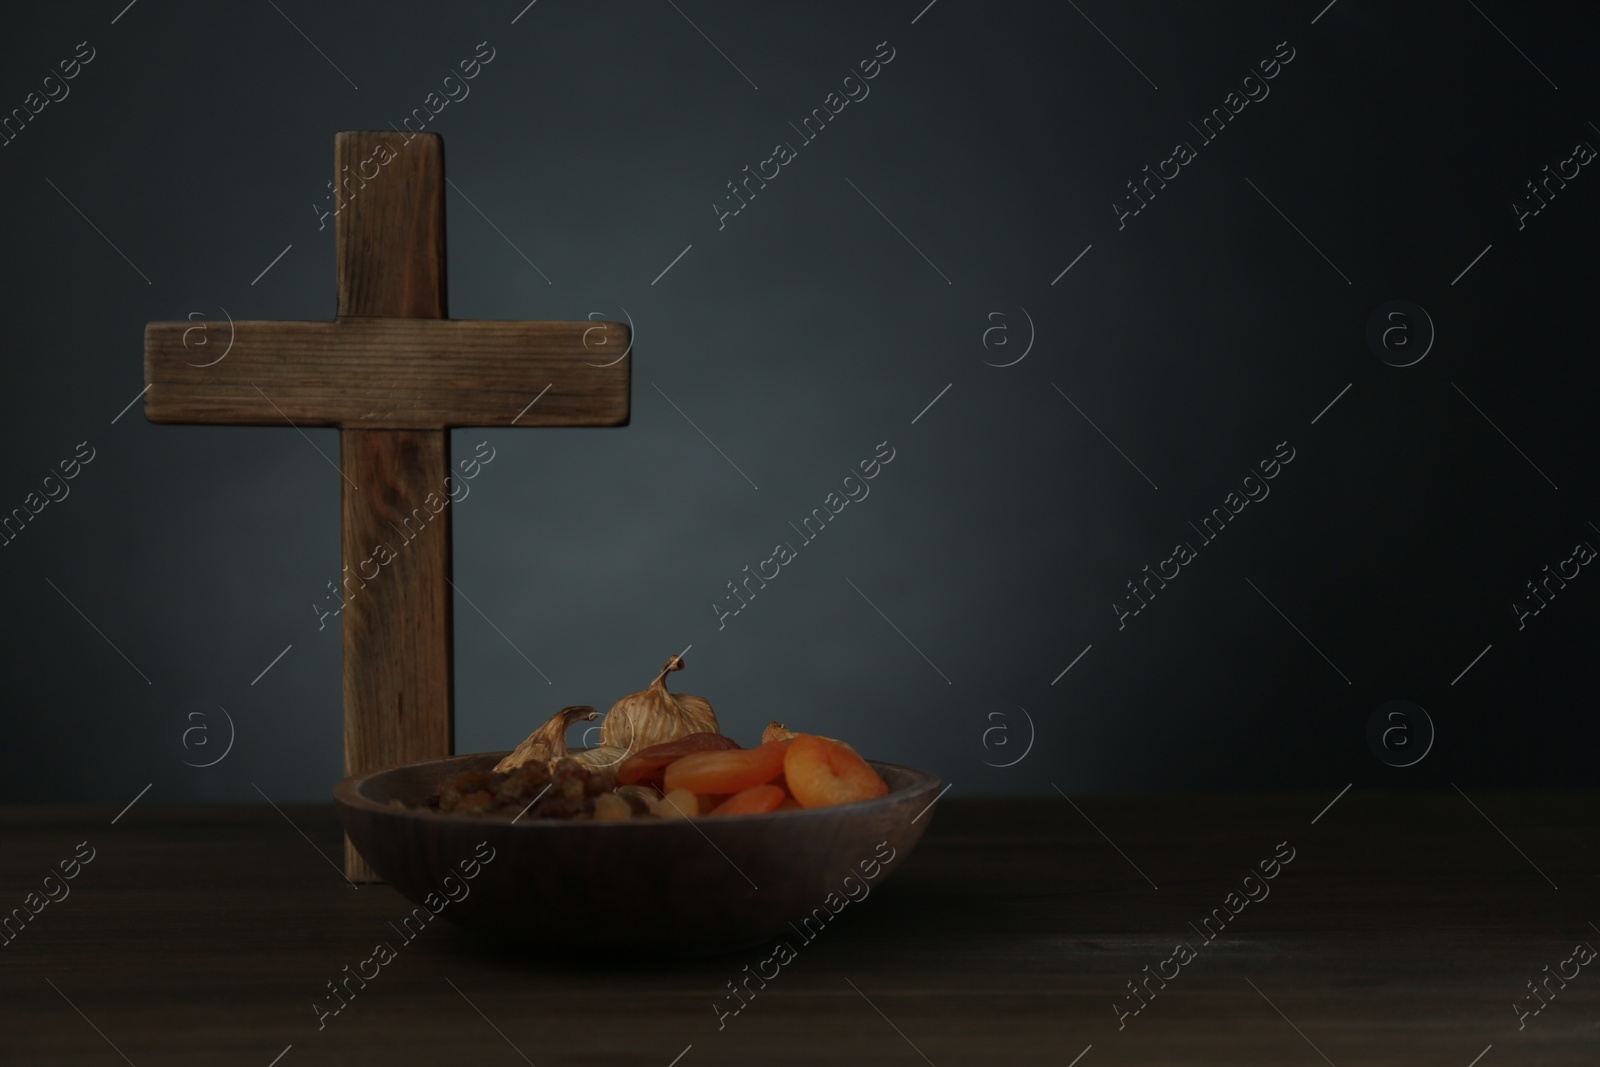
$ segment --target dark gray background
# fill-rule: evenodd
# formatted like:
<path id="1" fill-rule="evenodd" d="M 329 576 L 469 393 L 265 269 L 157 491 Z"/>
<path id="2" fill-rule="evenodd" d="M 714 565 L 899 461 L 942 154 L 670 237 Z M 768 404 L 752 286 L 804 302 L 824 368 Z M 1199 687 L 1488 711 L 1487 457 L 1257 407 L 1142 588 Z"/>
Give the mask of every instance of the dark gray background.
<path id="1" fill-rule="evenodd" d="M 1600 545 L 1594 496 L 1593 248 L 1600 180 L 1589 166 L 1519 233 L 1510 201 L 1581 139 L 1598 146 L 1592 7 L 1440 4 L 1306 3 L 1008 5 L 605 3 L 470 4 L 174 3 L 113 1 L 5 11 L 0 106 L 14 107 L 85 38 L 99 54 L 0 156 L 7 325 L 0 509 L 10 510 L 85 439 L 97 457 L 0 555 L 8 726 L 0 798 L 124 800 L 153 781 L 152 800 L 323 798 L 341 774 L 339 635 L 313 612 L 338 574 L 338 474 L 293 429 L 150 426 L 136 405 L 146 320 L 327 318 L 333 313 L 333 230 L 316 228 L 338 129 L 389 128 L 487 40 L 497 56 L 430 128 L 446 138 L 449 193 L 450 309 L 455 318 L 622 318 L 636 323 L 633 424 L 622 430 L 456 431 L 456 456 L 487 439 L 498 452 L 454 512 L 456 598 L 457 749 L 507 748 L 564 703 L 610 704 L 692 642 L 678 687 L 711 698 L 728 733 L 749 742 L 769 719 L 850 739 L 869 755 L 934 769 L 963 793 L 1304 787 L 1595 784 L 1594 588 L 1588 569 L 1519 632 L 1509 602 L 1582 539 Z M 1111 604 L 1283 440 L 1297 451 L 1271 489 L 1119 633 Z M 711 605 L 883 440 L 898 451 L 871 489 L 722 631 Z M 896 58 L 749 207 L 719 232 L 712 204 L 885 39 Z M 1121 232 L 1111 204 L 1283 40 L 1296 59 Z M 1384 766 L 1365 741 L 1369 714 L 1394 697 L 1427 707 L 1439 734 L 1426 760 L 1405 770 Z M 1425 307 L 1439 339 L 1416 367 L 1385 366 L 1364 340 L 1369 315 L 1394 298 Z M 199 771 L 227 739 L 213 710 L 207 748 L 179 744 L 191 710 L 226 707 L 238 734 L 226 760 Z M 337 459 L 336 433 L 310 430 L 316 448 Z"/>

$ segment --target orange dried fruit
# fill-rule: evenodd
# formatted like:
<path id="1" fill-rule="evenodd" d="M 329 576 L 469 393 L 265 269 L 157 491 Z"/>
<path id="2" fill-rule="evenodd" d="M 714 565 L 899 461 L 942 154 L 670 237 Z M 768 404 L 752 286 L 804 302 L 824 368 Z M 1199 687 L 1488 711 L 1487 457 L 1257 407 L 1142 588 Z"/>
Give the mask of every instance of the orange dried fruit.
<path id="1" fill-rule="evenodd" d="M 783 768 L 789 790 L 802 807 L 810 808 L 861 801 L 885 795 L 889 791 L 886 783 L 859 755 L 841 743 L 820 736 L 799 734 L 788 746 Z"/>
<path id="2" fill-rule="evenodd" d="M 735 794 L 710 810 L 709 814 L 714 816 L 764 813 L 777 810 L 787 798 L 787 794 L 776 785 L 764 784 L 751 787 Z"/>
<path id="3" fill-rule="evenodd" d="M 734 794 L 757 785 L 766 784 L 784 771 L 787 742 L 773 742 L 756 748 L 698 752 L 684 756 L 666 766 L 663 782 L 668 790 L 687 789 L 697 793 Z"/>
<path id="4" fill-rule="evenodd" d="M 664 767 L 682 757 L 697 752 L 737 749 L 739 745 L 731 739 L 717 733 L 699 732 L 645 748 L 626 759 L 617 770 L 618 784 L 630 785 L 653 781 L 659 782 Z"/>
<path id="5" fill-rule="evenodd" d="M 789 730 L 783 722 L 773 721 L 763 730 L 761 737 L 761 743 L 767 743 L 775 741 L 791 740 L 798 735 L 795 731 Z"/>
<path id="6" fill-rule="evenodd" d="M 761 738 L 762 743 L 791 740 L 802 735 L 798 732 L 788 729 L 784 723 L 777 721 L 772 721 L 763 731 Z M 855 748 L 847 742 L 833 738 L 826 738 L 855 752 Z"/>

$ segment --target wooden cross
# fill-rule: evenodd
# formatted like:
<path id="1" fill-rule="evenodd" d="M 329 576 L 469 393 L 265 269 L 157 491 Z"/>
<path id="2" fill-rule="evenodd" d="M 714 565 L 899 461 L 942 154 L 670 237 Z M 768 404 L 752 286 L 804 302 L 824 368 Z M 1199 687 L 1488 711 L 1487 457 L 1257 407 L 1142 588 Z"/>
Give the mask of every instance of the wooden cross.
<path id="1" fill-rule="evenodd" d="M 450 489 L 461 476 L 452 477 L 448 430 L 456 426 L 619 426 L 628 423 L 630 400 L 630 330 L 623 324 L 589 322 L 454 321 L 447 319 L 443 145 L 436 134 L 341 132 L 335 139 L 335 181 L 342 192 L 335 222 L 337 317 L 333 322 L 236 321 L 226 357 L 212 362 L 218 338 L 203 348 L 185 345 L 195 322 L 150 322 L 145 331 L 146 416 L 151 422 L 336 427 L 340 430 L 345 768 L 349 775 L 453 753 L 453 707 Z M 352 881 L 376 878 L 347 840 L 344 866 Z M 392 557 L 369 577 L 375 545 L 391 545 Z"/>

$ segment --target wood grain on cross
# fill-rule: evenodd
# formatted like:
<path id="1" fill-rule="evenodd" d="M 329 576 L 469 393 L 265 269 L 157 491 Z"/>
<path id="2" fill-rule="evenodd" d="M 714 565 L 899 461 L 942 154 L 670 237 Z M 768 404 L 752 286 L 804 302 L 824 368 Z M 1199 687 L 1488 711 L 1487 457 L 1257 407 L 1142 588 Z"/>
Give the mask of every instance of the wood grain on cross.
<path id="1" fill-rule="evenodd" d="M 236 321 L 226 357 L 209 363 L 216 341 L 201 350 L 185 346 L 194 322 L 150 322 L 145 331 L 146 416 L 151 422 L 336 427 L 340 430 L 343 577 L 350 578 L 382 543 L 393 546 L 393 557 L 373 576 L 344 582 L 342 622 L 345 765 L 350 774 L 452 754 L 453 711 L 449 433 L 455 426 L 621 426 L 629 421 L 630 383 L 629 328 L 619 323 L 447 320 L 443 151 L 439 136 L 347 131 L 336 135 L 335 174 L 347 201 L 336 216 L 337 318 L 331 322 Z M 345 869 L 353 880 L 374 880 L 371 870 L 346 842 Z"/>

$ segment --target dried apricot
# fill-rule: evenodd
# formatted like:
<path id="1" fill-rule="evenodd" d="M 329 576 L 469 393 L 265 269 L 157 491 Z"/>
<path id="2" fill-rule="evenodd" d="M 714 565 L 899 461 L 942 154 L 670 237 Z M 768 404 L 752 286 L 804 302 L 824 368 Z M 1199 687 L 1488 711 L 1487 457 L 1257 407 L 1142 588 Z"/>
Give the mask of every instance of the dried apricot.
<path id="1" fill-rule="evenodd" d="M 642 749 L 624 761 L 618 769 L 617 778 L 619 784 L 628 785 L 660 781 L 663 769 L 672 762 L 690 753 L 738 749 L 738 744 L 731 739 L 716 733 L 704 732 L 691 734 Z"/>
<path id="2" fill-rule="evenodd" d="M 789 790 L 802 807 L 810 808 L 847 803 L 883 796 L 888 792 L 887 784 L 859 755 L 841 743 L 818 736 L 801 734 L 789 743 L 783 768 Z"/>
<path id="3" fill-rule="evenodd" d="M 764 784 L 751 787 L 733 795 L 710 811 L 709 815 L 740 815 L 770 812 L 779 808 L 788 796 L 783 789 L 771 784 Z"/>
<path id="4" fill-rule="evenodd" d="M 667 765 L 663 776 L 667 790 L 682 788 L 699 793 L 733 794 L 769 782 L 784 770 L 788 742 L 773 742 L 748 750 L 705 751 L 686 755 Z"/>

